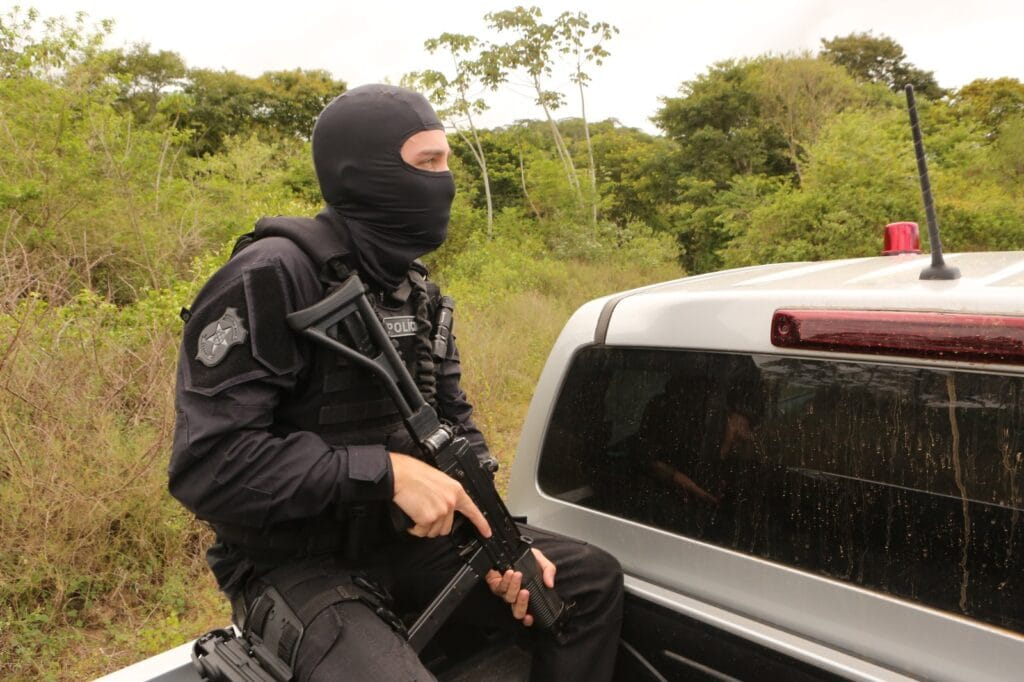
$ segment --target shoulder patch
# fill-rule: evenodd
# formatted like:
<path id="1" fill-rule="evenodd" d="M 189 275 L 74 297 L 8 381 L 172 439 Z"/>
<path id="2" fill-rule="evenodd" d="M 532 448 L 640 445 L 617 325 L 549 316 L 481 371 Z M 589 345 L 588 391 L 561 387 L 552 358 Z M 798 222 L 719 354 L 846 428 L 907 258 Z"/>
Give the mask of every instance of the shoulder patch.
<path id="1" fill-rule="evenodd" d="M 222 316 L 204 327 L 199 334 L 198 343 L 197 359 L 208 367 L 214 367 L 224 359 L 233 346 L 241 344 L 246 340 L 248 334 L 244 327 L 243 321 L 234 307 L 227 307 Z"/>
<path id="2" fill-rule="evenodd" d="M 255 263 L 245 262 L 261 247 L 258 243 L 247 248 L 220 271 L 202 289 L 192 307 L 192 315 L 184 327 L 184 336 L 180 350 L 180 364 L 184 390 L 210 397 L 244 382 L 261 380 L 270 376 L 281 376 L 299 369 L 302 359 L 293 336 L 284 319 L 291 310 L 291 297 L 280 259 L 262 257 Z"/>

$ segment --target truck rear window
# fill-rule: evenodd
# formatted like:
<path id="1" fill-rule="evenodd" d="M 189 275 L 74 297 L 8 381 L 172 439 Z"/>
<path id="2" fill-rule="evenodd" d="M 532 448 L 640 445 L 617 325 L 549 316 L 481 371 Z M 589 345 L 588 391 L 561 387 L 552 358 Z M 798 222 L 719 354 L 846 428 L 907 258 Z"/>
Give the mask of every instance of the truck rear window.
<path id="1" fill-rule="evenodd" d="M 560 395 L 543 446 L 539 474 L 541 488 L 552 496 L 707 542 L 1018 631 L 1024 631 L 1024 379 L 1015 376 L 951 371 L 880 363 L 828 362 L 779 356 L 591 347 L 578 353 Z"/>

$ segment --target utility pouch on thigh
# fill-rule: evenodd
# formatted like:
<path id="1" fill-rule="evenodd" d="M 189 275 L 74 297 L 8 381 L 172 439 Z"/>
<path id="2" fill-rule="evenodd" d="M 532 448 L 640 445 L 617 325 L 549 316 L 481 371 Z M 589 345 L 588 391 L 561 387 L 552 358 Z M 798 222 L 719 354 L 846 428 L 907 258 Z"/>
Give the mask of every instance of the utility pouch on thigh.
<path id="1" fill-rule="evenodd" d="M 402 636 L 406 635 L 404 624 L 390 609 L 391 596 L 380 586 L 358 573 L 350 576 L 351 583 L 337 575 L 322 576 L 317 580 L 302 580 L 304 573 L 298 572 L 278 586 L 288 595 L 294 608 L 287 603 L 279 590 L 268 585 L 253 603 L 247 614 L 244 633 L 250 641 L 261 642 L 265 649 L 293 669 L 304 631 L 326 608 L 346 602 L 361 602 Z"/>
<path id="2" fill-rule="evenodd" d="M 287 667 L 290 673 L 295 668 L 295 659 L 304 631 L 303 622 L 274 587 L 267 587 L 252 605 L 246 616 L 243 637 L 253 645 L 254 655 L 272 657 Z"/>

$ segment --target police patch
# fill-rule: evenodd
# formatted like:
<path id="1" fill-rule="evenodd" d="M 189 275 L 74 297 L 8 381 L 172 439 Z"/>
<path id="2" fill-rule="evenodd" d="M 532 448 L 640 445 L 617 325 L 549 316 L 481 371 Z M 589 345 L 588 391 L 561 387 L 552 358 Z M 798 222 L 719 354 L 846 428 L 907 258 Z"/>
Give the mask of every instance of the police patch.
<path id="1" fill-rule="evenodd" d="M 417 331 L 417 325 L 415 317 L 411 316 L 397 316 L 395 317 L 387 317 L 382 320 L 389 337 L 396 338 L 410 336 L 414 336 Z"/>
<path id="2" fill-rule="evenodd" d="M 208 367 L 213 367 L 220 363 L 226 356 L 231 347 L 243 343 L 247 337 L 247 333 L 243 326 L 243 320 L 238 316 L 236 308 L 228 307 L 225 313 L 217 320 L 205 326 L 199 334 L 197 359 Z"/>

